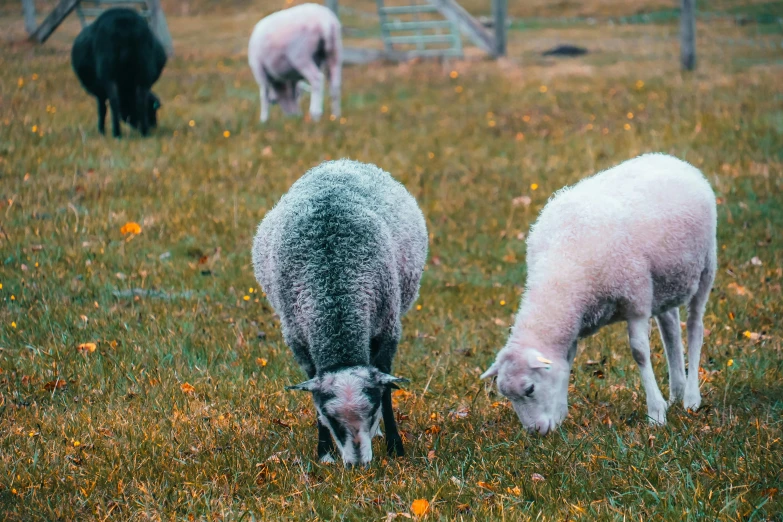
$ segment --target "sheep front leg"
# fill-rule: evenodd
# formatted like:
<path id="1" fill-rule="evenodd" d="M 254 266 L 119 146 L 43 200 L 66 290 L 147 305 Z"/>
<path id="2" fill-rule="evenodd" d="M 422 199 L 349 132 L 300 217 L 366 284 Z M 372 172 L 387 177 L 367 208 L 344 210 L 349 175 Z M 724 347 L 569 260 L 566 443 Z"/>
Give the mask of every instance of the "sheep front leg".
<path id="1" fill-rule="evenodd" d="M 666 425 L 666 403 L 657 385 L 651 364 L 648 331 L 649 333 L 649 318 L 643 317 L 628 320 L 628 330 L 632 354 L 634 359 L 639 366 L 647 400 L 648 414 L 651 425 Z"/>
<path id="2" fill-rule="evenodd" d="M 301 68 L 299 72 L 305 79 L 311 87 L 311 92 L 309 112 L 313 121 L 319 121 L 323 113 L 324 83 L 324 73 L 312 62 Z"/>
<path id="3" fill-rule="evenodd" d="M 382 393 L 381 402 L 382 416 L 386 432 L 387 452 L 388 456 L 394 456 L 403 457 L 405 453 L 403 443 L 397 427 L 392 404 L 392 387 L 386 386 Z M 389 374 L 391 373 L 392 360 L 396 351 L 399 340 L 399 336 L 391 335 L 387 336 L 383 336 L 373 339 L 371 343 L 371 352 L 374 356 L 373 363 L 380 371 Z"/>
<path id="4" fill-rule="evenodd" d="M 120 104 L 118 90 L 116 83 L 112 82 L 108 84 L 108 93 L 111 110 L 112 126 L 112 136 L 116 138 L 121 138 L 120 121 Z"/>
<path id="5" fill-rule="evenodd" d="M 260 121 L 263 123 L 267 122 L 269 118 L 269 110 L 270 102 L 268 89 L 269 88 L 264 81 L 259 82 L 260 96 L 261 110 L 260 117 Z"/>
<path id="6" fill-rule="evenodd" d="M 140 86 L 137 86 L 136 91 L 136 103 L 135 108 L 137 116 L 137 121 L 139 125 L 139 130 L 142 136 L 146 137 L 149 133 L 148 102 L 148 97 L 149 91 Z"/>
<path id="7" fill-rule="evenodd" d="M 107 109 L 106 106 L 106 99 L 98 97 L 97 99 L 98 117 L 98 129 L 101 135 L 105 135 L 105 122 Z"/>

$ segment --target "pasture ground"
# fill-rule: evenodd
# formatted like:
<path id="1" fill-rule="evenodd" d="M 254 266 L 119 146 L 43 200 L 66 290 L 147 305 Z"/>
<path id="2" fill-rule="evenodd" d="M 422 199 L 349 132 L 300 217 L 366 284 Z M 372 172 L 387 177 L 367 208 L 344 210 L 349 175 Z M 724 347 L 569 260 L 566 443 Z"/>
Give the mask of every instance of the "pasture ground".
<path id="1" fill-rule="evenodd" d="M 730 18 L 699 23 L 699 70 L 690 76 L 679 74 L 675 25 L 572 25 L 511 31 L 510 59 L 371 65 L 344 69 L 343 119 L 317 123 L 284 119 L 275 107 L 269 125 L 258 124 L 258 95 L 244 56 L 246 40 L 259 15 L 241 11 L 169 18 L 177 50 L 155 89 L 163 101 L 159 130 L 148 140 L 128 131 L 120 142 L 97 134 L 95 102 L 83 92 L 69 66 L 69 46 L 79 26 L 71 19 L 42 47 L 19 43 L 21 16 L 13 12 L 0 19 L 4 37 L 0 54 L 0 510 L 5 520 L 206 520 L 380 520 L 416 516 L 415 499 L 428 500 L 427 520 L 573 520 L 780 520 L 783 507 L 783 374 L 782 327 L 783 49 L 736 42 L 781 42 L 780 26 L 735 25 Z M 478 377 L 505 341 L 525 279 L 524 235 L 549 196 L 563 185 L 647 151 L 667 151 L 704 170 L 718 195 L 720 268 L 705 320 L 708 333 L 701 363 L 703 406 L 697 413 L 671 407 L 667 427 L 652 429 L 646 425 L 644 395 L 623 328 L 617 324 L 580 343 L 570 394 L 570 416 L 558 431 L 544 438 L 524 434 L 509 404 Z M 421 203 L 431 234 L 430 257 L 416 308 L 408 314 L 394 373 L 412 380 L 394 399 L 408 456 L 387 460 L 379 441 L 371 468 L 351 471 L 315 461 L 314 411 L 309 397 L 282 389 L 304 379 L 280 337 L 279 326 L 253 277 L 249 252 L 255 226 L 295 179 L 320 161 L 343 156 L 379 164 L 406 185 Z M 586 45 L 592 53 L 578 60 L 543 60 L 538 53 L 557 41 Z M 664 394 L 668 393 L 663 347 L 653 333 L 654 365 Z M 139 235 L 120 232 L 129 221 L 141 225 Z"/>

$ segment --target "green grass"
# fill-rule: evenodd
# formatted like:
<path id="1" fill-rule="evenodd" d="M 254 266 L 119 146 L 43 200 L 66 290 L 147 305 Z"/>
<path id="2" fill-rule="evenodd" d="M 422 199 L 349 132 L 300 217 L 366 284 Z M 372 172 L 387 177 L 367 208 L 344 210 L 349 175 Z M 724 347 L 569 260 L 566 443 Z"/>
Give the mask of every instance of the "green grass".
<path id="1" fill-rule="evenodd" d="M 256 88 L 241 52 L 254 20 L 170 18 L 178 50 L 155 89 L 163 101 L 159 130 L 148 140 L 127 131 L 120 142 L 97 134 L 94 102 L 82 91 L 68 64 L 68 46 L 76 28 L 68 24 L 43 48 L 4 43 L 0 55 L 0 373 L 0 512 L 6 520 L 165 519 L 382 520 L 390 513 L 410 513 L 414 499 L 430 500 L 429 520 L 591 520 L 779 520 L 783 507 L 783 364 L 781 316 L 783 140 L 780 55 L 704 46 L 696 75 L 680 77 L 674 42 L 654 40 L 652 49 L 636 44 L 644 28 L 594 28 L 595 45 L 616 45 L 626 51 L 614 61 L 599 52 L 580 61 L 517 62 L 552 35 L 531 30 L 511 41 L 511 61 L 378 65 L 344 70 L 344 122 L 285 120 L 275 107 L 269 125 L 259 125 Z M 643 390 L 621 324 L 580 342 L 570 395 L 570 415 L 558 431 L 544 438 L 524 434 L 509 404 L 477 377 L 504 343 L 525 279 L 524 233 L 554 190 L 645 151 L 665 151 L 694 163 L 708 175 L 719 199 L 720 268 L 707 313 L 702 408 L 693 414 L 671 407 L 666 428 L 652 429 L 646 423 Z M 354 472 L 316 462 L 314 412 L 309 397 L 283 388 L 304 378 L 281 339 L 278 322 L 258 290 L 250 265 L 250 245 L 256 225 L 295 179 L 322 160 L 345 156 L 378 164 L 404 183 L 419 201 L 431 231 L 430 256 L 418 305 L 406 318 L 395 373 L 412 381 L 394 400 L 409 455 L 387 460 L 378 441 L 372 467 Z M 664 394 L 668 386 L 660 338 L 653 334 L 654 364 Z M 143 227 L 138 237 L 124 237 L 120 227 L 133 220 Z M 761 64 L 734 70 L 732 60 L 754 57 Z M 581 30 L 562 29 L 562 38 L 589 39 Z M 512 206 L 513 197 L 531 196 L 531 206 Z M 78 344 L 97 343 L 94 353 L 81 353 Z M 702 35 L 732 35 L 730 25 Z"/>

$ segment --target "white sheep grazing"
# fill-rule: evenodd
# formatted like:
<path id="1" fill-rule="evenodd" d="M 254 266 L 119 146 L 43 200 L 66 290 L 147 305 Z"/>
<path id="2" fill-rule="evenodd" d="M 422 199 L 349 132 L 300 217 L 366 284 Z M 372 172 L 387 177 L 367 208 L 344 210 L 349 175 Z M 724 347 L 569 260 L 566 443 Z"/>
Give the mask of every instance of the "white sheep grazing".
<path id="1" fill-rule="evenodd" d="M 401 379 L 391 375 L 392 364 L 402 331 L 401 318 L 416 299 L 427 253 L 428 237 L 424 218 L 413 196 L 387 173 L 373 165 L 343 160 L 324 163 L 312 169 L 296 182 L 259 224 L 253 246 L 253 262 L 255 274 L 280 320 L 284 339 L 310 380 L 289 388 L 312 392 L 318 420 L 318 456 L 323 461 L 331 463 L 334 439 L 346 466 L 369 463 L 372 457 L 371 437 L 379 433 L 379 423 L 382 415 L 386 431 L 388 455 L 403 456 L 404 450 L 392 410 L 391 391 Z"/>
<path id="2" fill-rule="evenodd" d="M 529 430 L 546 433 L 560 424 L 567 414 L 568 381 L 579 338 L 593 334 L 607 324 L 626 320 L 632 355 L 640 368 L 651 424 L 664 424 L 667 405 L 656 383 L 650 360 L 649 319 L 654 316 L 663 339 L 669 367 L 671 404 L 682 398 L 685 408 L 697 409 L 701 402 L 698 371 L 703 337 L 703 317 L 716 269 L 716 203 L 713 191 L 701 172 L 687 163 L 665 154 L 645 154 L 558 191 L 542 210 L 527 239 L 528 282 L 509 340 L 482 378 L 497 376 L 498 390 L 510 400 L 523 425 Z M 688 309 L 687 325 L 689 370 L 686 378 L 678 307 L 684 303 Z"/>
<path id="3" fill-rule="evenodd" d="M 329 76 L 332 113 L 337 118 L 340 114 L 340 99 L 342 55 L 341 25 L 335 14 L 329 9 L 319 4 L 307 3 L 276 12 L 262 19 L 255 27 L 249 40 L 248 61 L 260 90 L 262 123 L 268 120 L 270 103 L 278 102 L 285 114 L 300 115 L 298 100 L 299 94 L 297 83 L 303 79 L 311 86 L 310 115 L 315 122 L 322 116 L 325 78 L 321 69 L 324 62 Z"/>

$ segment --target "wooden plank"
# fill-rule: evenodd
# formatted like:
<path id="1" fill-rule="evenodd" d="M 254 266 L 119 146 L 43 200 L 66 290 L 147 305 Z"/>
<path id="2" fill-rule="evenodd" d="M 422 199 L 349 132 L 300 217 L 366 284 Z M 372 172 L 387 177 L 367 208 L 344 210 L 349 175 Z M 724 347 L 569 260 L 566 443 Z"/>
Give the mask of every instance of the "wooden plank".
<path id="1" fill-rule="evenodd" d="M 443 35 L 420 35 L 398 36 L 394 36 L 390 37 L 390 41 L 394 44 L 414 44 L 439 43 L 450 43 L 453 41 L 453 37 L 449 34 L 445 34 Z"/>
<path id="2" fill-rule="evenodd" d="M 97 17 L 109 9 L 97 8 L 87 8 L 81 7 L 77 10 L 82 13 L 83 16 L 88 17 Z M 140 15 L 146 18 L 151 18 L 152 14 L 149 10 L 143 9 L 138 11 Z"/>
<path id="3" fill-rule="evenodd" d="M 507 51 L 507 28 L 506 24 L 508 5 L 507 0 L 492 0 L 492 10 L 494 25 L 495 40 L 494 51 L 494 56 L 496 57 L 505 56 Z"/>
<path id="4" fill-rule="evenodd" d="M 695 0 L 681 0 L 680 38 L 680 59 L 682 69 L 690 71 L 695 69 L 696 65 L 695 36 Z"/>
<path id="5" fill-rule="evenodd" d="M 422 13 L 431 13 L 438 12 L 437 7 L 430 5 L 414 5 L 410 6 L 397 6 L 381 7 L 378 9 L 384 13 L 382 14 L 391 15 Z"/>
<path id="6" fill-rule="evenodd" d="M 37 26 L 36 17 L 36 11 L 35 7 L 34 0 L 22 0 L 24 19 L 25 29 L 28 34 L 32 34 L 35 30 Z"/>
<path id="7" fill-rule="evenodd" d="M 477 46 L 488 53 L 494 54 L 495 48 L 495 37 L 489 31 L 454 0 L 427 0 L 434 6 L 450 21 L 456 25 L 464 35 L 465 35 Z"/>
<path id="8" fill-rule="evenodd" d="M 414 50 L 410 51 L 387 51 L 384 49 L 370 49 L 349 47 L 343 49 L 343 63 L 348 64 L 361 65 L 377 61 L 405 62 L 420 57 L 458 57 L 462 55 L 461 51 L 454 49 L 433 49 L 421 51 Z"/>
<path id="9" fill-rule="evenodd" d="M 153 32 L 157 37 L 165 49 L 167 56 L 171 57 L 173 54 L 173 42 L 167 23 L 165 15 L 160 4 L 160 0 L 146 0 L 147 6 L 151 14 L 150 23 Z"/>
<path id="10" fill-rule="evenodd" d="M 408 22 L 389 22 L 384 24 L 384 28 L 393 31 L 410 31 L 424 29 L 451 29 L 453 24 L 447 20 L 443 20 L 439 21 L 430 21 Z"/>
<path id="11" fill-rule="evenodd" d="M 56 7 L 52 11 L 30 36 L 30 40 L 34 40 L 40 43 L 44 43 L 63 21 L 76 7 L 81 0 L 60 0 Z"/>

